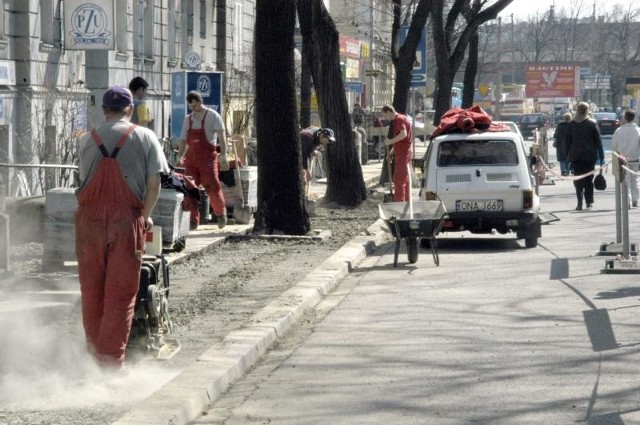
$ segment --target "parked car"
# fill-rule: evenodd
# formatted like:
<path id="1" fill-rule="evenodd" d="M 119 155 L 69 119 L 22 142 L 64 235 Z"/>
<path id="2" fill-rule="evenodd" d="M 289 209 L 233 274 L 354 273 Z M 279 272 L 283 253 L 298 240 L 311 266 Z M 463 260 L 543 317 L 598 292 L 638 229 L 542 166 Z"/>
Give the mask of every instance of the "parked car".
<path id="1" fill-rule="evenodd" d="M 612 135 L 615 131 L 620 125 L 619 118 L 615 112 L 598 112 L 594 114 L 594 118 L 596 121 L 600 131 L 601 135 Z"/>
<path id="2" fill-rule="evenodd" d="M 420 198 L 427 200 L 439 199 L 444 203 L 449 217 L 444 223 L 442 231 L 447 232 L 469 231 L 477 234 L 489 234 L 495 231 L 504 234 L 514 231 L 518 239 L 524 239 L 526 248 L 536 247 L 541 233 L 541 222 L 539 216 L 539 199 L 535 189 L 535 181 L 531 173 L 524 146 L 517 134 L 510 132 L 485 132 L 481 133 L 455 133 L 443 135 L 432 140 L 425 156 L 423 185 Z"/>
<path id="3" fill-rule="evenodd" d="M 495 124 L 502 124 L 508 127 L 510 132 L 515 133 L 519 137 L 523 144 L 525 148 L 525 154 L 528 155 L 530 154 L 532 143 L 525 140 L 516 122 L 510 121 L 494 121 Z"/>
<path id="4" fill-rule="evenodd" d="M 518 125 L 522 134 L 523 138 L 528 138 L 533 137 L 536 129 L 543 128 L 547 128 L 549 120 L 546 114 L 540 113 L 534 113 L 530 114 L 524 114 L 519 117 Z"/>

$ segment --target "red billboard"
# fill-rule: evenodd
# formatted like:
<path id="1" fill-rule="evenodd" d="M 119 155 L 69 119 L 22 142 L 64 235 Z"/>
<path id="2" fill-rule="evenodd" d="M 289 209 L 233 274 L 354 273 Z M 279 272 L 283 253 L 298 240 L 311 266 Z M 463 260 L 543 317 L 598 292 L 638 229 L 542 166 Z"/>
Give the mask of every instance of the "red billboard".
<path id="1" fill-rule="evenodd" d="M 530 64 L 525 66 L 526 94 L 527 98 L 577 97 L 579 94 L 580 70 L 580 66 L 572 64 Z"/>

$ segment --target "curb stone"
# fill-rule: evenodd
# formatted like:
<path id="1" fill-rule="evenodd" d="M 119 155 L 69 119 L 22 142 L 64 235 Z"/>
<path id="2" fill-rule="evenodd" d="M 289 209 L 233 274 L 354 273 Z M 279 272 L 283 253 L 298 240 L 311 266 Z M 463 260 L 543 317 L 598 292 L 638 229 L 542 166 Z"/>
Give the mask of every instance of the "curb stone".
<path id="1" fill-rule="evenodd" d="M 316 306 L 324 296 L 332 292 L 343 278 L 379 246 L 389 239 L 382 220 L 377 220 L 368 230 L 369 236 L 357 236 L 348 242 L 298 283 L 283 293 L 259 312 L 254 315 L 247 325 L 238 330 L 230 332 L 222 341 L 215 344 L 204 353 L 192 364 L 148 398 L 119 418 L 113 425 L 187 425 L 194 420 L 232 384 L 243 376 L 270 347 L 279 338 L 295 325 L 304 314 Z"/>

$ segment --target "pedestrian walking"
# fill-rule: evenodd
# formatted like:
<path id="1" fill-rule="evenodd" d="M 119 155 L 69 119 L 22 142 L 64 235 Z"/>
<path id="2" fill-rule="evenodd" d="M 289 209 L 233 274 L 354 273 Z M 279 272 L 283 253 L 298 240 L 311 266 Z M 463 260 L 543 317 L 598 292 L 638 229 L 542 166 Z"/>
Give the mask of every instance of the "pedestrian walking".
<path id="1" fill-rule="evenodd" d="M 624 120 L 623 125 L 616 129 L 612 137 L 612 150 L 626 159 L 628 168 L 634 173 L 626 173 L 627 185 L 631 198 L 631 204 L 634 208 L 638 206 L 639 191 L 637 174 L 640 163 L 640 128 L 634 123 L 636 115 L 634 110 L 626 110 L 624 113 Z"/>
<path id="2" fill-rule="evenodd" d="M 583 210 L 583 198 L 587 209 L 593 208 L 594 198 L 593 173 L 595 167 L 596 161 L 599 161 L 600 166 L 604 166 L 604 152 L 600 133 L 595 120 L 589 116 L 590 107 L 588 103 L 584 102 L 580 102 L 577 107 L 576 113 L 574 119 L 570 124 L 566 135 L 564 147 L 566 158 L 570 163 L 574 176 L 584 176 L 574 181 L 574 185 L 577 198 L 577 203 L 576 210 Z"/>
<path id="3" fill-rule="evenodd" d="M 319 159 L 321 164 L 321 154 L 319 151 L 320 147 L 324 148 L 336 141 L 333 129 L 328 128 L 309 127 L 300 131 L 300 139 L 302 155 L 302 177 L 304 184 L 309 183 L 313 177 L 309 170 L 312 161 Z"/>
<path id="4" fill-rule="evenodd" d="M 132 93 L 134 97 L 134 102 L 133 113 L 131 118 L 131 122 L 148 128 L 153 130 L 153 125 L 154 117 L 150 107 L 144 98 L 145 98 L 149 85 L 147 81 L 143 78 L 138 76 L 132 79 L 129 84 L 129 89 Z"/>
<path id="5" fill-rule="evenodd" d="M 76 246 L 82 305 L 82 317 L 88 348 L 100 364 L 118 369 L 122 367 L 137 295 L 144 244 L 144 233 L 152 228 L 153 222 L 150 216 L 159 195 L 161 183 L 160 173 L 168 171 L 161 147 L 155 134 L 149 129 L 130 123 L 134 103 L 132 94 L 127 88 L 116 86 L 107 90 L 103 97 L 102 107 L 106 121 L 79 140 L 79 173 L 81 182 L 76 192 L 79 205 L 75 220 Z"/>
<path id="6" fill-rule="evenodd" d="M 391 104 L 382 106 L 382 113 L 389 122 L 389 136 L 385 140 L 385 145 L 392 149 L 392 154 L 395 159 L 395 165 L 393 170 L 394 202 L 405 202 L 409 201 L 411 189 L 409 182 L 408 165 L 412 164 L 412 143 L 413 137 L 411 124 L 406 115 L 398 113 Z M 391 162 L 391 156 L 386 159 Z"/>
<path id="7" fill-rule="evenodd" d="M 352 112 L 352 117 L 354 128 L 357 127 L 362 126 L 364 122 L 365 111 L 364 110 L 360 105 L 359 103 L 355 103 Z"/>
<path id="8" fill-rule="evenodd" d="M 573 118 L 572 114 L 569 112 L 567 112 L 562 115 L 563 120 L 557 126 L 554 133 L 554 139 L 553 146 L 556 150 L 556 157 L 559 163 L 560 167 L 561 175 L 565 176 L 569 175 L 570 171 L 569 166 L 569 161 L 567 161 L 564 148 L 567 132 L 569 128 L 569 124 Z"/>
<path id="9" fill-rule="evenodd" d="M 197 185 L 201 185 L 208 193 L 213 211 L 217 218 L 218 228 L 223 229 L 227 222 L 226 207 L 218 172 L 230 170 L 227 155 L 227 147 L 224 124 L 220 115 L 212 109 L 208 108 L 204 105 L 202 95 L 196 91 L 191 91 L 186 95 L 186 100 L 192 112 L 185 117 L 178 146 L 177 160 L 179 164 L 184 163 L 186 175 L 192 176 Z M 200 211 L 192 211 L 191 222 L 197 226 L 200 222 Z"/>

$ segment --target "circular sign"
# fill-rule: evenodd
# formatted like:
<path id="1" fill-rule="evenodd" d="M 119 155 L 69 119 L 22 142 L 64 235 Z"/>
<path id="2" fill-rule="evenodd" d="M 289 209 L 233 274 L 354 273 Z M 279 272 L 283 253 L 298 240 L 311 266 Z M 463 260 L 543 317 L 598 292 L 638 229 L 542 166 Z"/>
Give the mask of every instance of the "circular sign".
<path id="1" fill-rule="evenodd" d="M 489 93 L 489 87 L 487 84 L 483 83 L 481 85 L 480 83 L 478 90 L 480 94 L 480 95 L 485 96 Z"/>
<path id="2" fill-rule="evenodd" d="M 191 52 L 187 53 L 184 60 L 187 67 L 191 68 L 195 68 L 199 66 L 201 62 L 200 55 L 196 52 Z"/>

